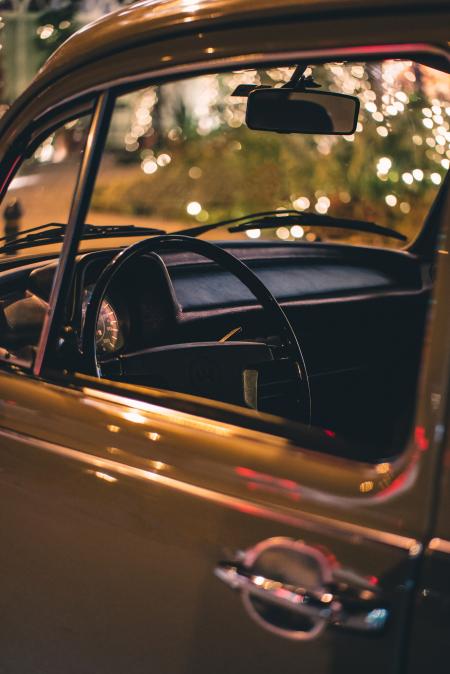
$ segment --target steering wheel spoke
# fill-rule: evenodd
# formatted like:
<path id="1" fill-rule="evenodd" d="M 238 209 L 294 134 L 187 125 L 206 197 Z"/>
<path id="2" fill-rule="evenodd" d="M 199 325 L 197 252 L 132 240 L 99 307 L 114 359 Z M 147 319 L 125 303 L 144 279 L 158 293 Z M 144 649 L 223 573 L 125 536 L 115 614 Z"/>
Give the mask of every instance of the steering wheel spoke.
<path id="1" fill-rule="evenodd" d="M 135 353 L 123 355 L 105 364 L 107 369 L 103 366 L 102 373 L 112 372 L 115 376 L 136 384 L 150 386 L 205 396 L 241 405 L 247 403 L 244 393 L 246 378 L 245 371 L 249 369 L 257 369 L 273 359 L 270 348 L 263 342 L 215 342 L 183 343 L 145 349 Z"/>

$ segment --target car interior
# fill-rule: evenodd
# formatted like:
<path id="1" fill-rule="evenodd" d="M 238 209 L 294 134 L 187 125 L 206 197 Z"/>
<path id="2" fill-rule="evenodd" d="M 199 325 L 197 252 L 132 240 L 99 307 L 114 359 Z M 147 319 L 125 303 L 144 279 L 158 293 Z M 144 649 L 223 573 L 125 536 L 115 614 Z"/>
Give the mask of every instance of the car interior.
<path id="1" fill-rule="evenodd" d="M 316 213 L 278 201 L 261 200 L 261 206 L 254 213 L 237 208 L 218 212 L 221 227 L 206 239 L 199 238 L 217 227 L 197 217 L 197 199 L 186 197 L 189 218 L 169 227 L 172 217 L 158 216 L 159 229 L 130 232 L 131 244 L 95 240 L 88 249 L 78 251 L 58 352 L 58 365 L 63 370 L 222 401 L 312 426 L 330 438 L 346 437 L 348 457 L 373 462 L 400 454 L 410 432 L 426 324 L 433 285 L 433 250 L 436 243 L 447 180 L 432 180 L 433 195 L 428 197 L 425 222 L 413 222 L 414 235 L 404 234 L 395 218 L 385 228 L 361 217 L 361 209 L 344 210 L 332 219 L 321 206 L 328 197 L 317 196 Z M 369 98 L 356 95 L 330 93 L 330 101 L 321 100 L 304 65 L 280 68 L 282 86 L 247 83 L 248 71 L 241 72 L 239 87 L 226 95 L 237 97 L 246 117 L 245 133 L 265 134 L 280 141 L 301 134 L 320 148 L 322 138 L 356 138 L 360 103 L 367 116 L 374 115 Z M 59 260 L 55 253 L 16 254 L 13 245 L 28 243 L 19 235 L 6 241 L 0 267 L 0 309 L 1 359 L 6 363 L 34 359 Z M 396 190 L 409 189 L 409 172 L 394 180 L 378 156 L 378 198 L 389 212 L 389 196 L 404 204 Z M 150 179 L 166 171 L 163 155 L 176 158 L 179 146 L 173 150 L 139 156 L 143 173 Z M 426 160 L 439 162 L 439 177 L 448 165 L 445 153 Z M 100 240 L 115 221 L 95 223 Z M 415 210 L 402 209 L 407 221 L 415 221 Z M 170 109 L 171 99 L 167 93 L 161 110 Z M 436 123 L 448 134 L 449 122 Z M 395 162 L 395 148 L 391 146 L 389 162 Z M 384 197 L 385 176 L 393 183 L 386 186 L 388 196 Z M 416 199 L 423 181 L 415 181 Z M 117 224 L 116 237 L 125 236 Z M 233 119 L 226 133 L 235 131 Z M 166 200 L 177 199 L 176 189 Z M 116 164 L 127 167 L 127 157 Z M 332 161 L 324 152 L 321 162 Z M 293 194 L 293 204 L 303 198 Z M 108 181 L 115 175 L 109 166 Z M 209 136 L 201 129 L 200 140 Z M 356 82 L 361 73 L 353 69 Z M 173 82 L 167 92 L 175 94 Z M 341 230 L 350 230 L 350 239 Z"/>

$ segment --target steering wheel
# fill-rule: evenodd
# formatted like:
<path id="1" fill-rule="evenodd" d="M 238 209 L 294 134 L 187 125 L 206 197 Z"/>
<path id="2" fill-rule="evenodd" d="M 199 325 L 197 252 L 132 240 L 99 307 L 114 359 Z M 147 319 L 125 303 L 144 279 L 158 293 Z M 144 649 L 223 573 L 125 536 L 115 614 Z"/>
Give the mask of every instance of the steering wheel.
<path id="1" fill-rule="evenodd" d="M 311 405 L 309 379 L 301 349 L 289 320 L 274 296 L 250 268 L 233 255 L 213 243 L 186 236 L 170 234 L 150 237 L 133 244 L 119 252 L 108 264 L 98 278 L 86 309 L 81 342 L 84 368 L 87 373 L 100 377 L 109 376 L 130 382 L 199 395 L 278 414 L 309 424 L 311 420 Z M 135 353 L 120 355 L 100 364 L 97 357 L 96 340 L 96 328 L 101 306 L 112 280 L 123 267 L 139 256 L 168 250 L 196 253 L 212 261 L 239 279 L 256 298 L 264 310 L 268 336 L 277 338 L 276 344 L 270 344 L 265 340 L 193 342 L 148 348 Z"/>

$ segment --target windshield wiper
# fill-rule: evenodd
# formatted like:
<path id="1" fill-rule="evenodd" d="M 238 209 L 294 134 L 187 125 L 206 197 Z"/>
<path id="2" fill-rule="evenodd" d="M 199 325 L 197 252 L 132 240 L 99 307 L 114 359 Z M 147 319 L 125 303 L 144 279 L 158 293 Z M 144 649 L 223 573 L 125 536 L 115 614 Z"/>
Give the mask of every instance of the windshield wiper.
<path id="1" fill-rule="evenodd" d="M 196 237 L 220 227 L 231 225 L 227 228 L 230 233 L 243 232 L 253 229 L 267 229 L 274 228 L 284 225 L 291 225 L 298 224 L 315 227 L 325 227 L 371 233 L 407 242 L 407 237 L 396 230 L 367 221 L 332 216 L 305 211 L 300 211 L 293 210 L 267 211 L 251 214 L 237 218 L 180 230 L 175 233 Z"/>
<path id="2" fill-rule="evenodd" d="M 293 210 L 259 212 L 236 218 L 179 230 L 174 233 L 195 237 L 199 236 L 212 230 L 227 226 L 230 233 L 242 232 L 254 229 L 269 229 L 284 225 L 301 224 L 314 227 L 325 227 L 350 230 L 371 233 L 407 242 L 407 237 L 395 230 L 366 221 L 336 217 L 308 212 L 301 212 Z M 0 249 L 0 253 L 8 254 L 23 249 L 62 242 L 67 228 L 67 224 L 57 223 L 50 223 L 25 230 L 11 241 L 9 236 L 0 237 L 0 242 L 6 242 Z M 142 227 L 131 225 L 96 225 L 86 224 L 83 231 L 82 240 L 105 238 L 115 238 L 131 236 L 148 236 L 166 234 L 162 229 Z"/>
<path id="3" fill-rule="evenodd" d="M 50 223 L 36 227 L 27 229 L 21 232 L 11 241 L 9 236 L 0 237 L 0 242 L 7 241 L 4 245 L 0 247 L 0 253 L 12 253 L 21 249 L 62 242 L 67 228 L 67 224 L 57 223 Z M 154 228 L 140 227 L 132 225 L 94 225 L 86 224 L 82 234 L 82 240 L 96 239 L 101 238 L 114 238 L 130 236 L 147 236 L 165 234 L 164 230 Z"/>

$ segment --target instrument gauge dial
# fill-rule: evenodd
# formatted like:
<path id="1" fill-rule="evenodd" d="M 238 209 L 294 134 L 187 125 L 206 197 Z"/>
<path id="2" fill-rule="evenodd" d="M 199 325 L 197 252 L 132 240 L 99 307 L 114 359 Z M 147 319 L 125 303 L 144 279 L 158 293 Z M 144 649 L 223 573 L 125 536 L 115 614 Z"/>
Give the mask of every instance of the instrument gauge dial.
<path id="1" fill-rule="evenodd" d="M 122 341 L 119 320 L 117 313 L 109 299 L 105 298 L 102 303 L 100 309 L 96 327 L 96 347 L 98 353 L 113 353 L 119 349 Z M 82 308 L 82 322 L 84 323 L 85 314 L 88 303 L 92 294 L 93 286 L 89 286 L 83 291 Z"/>

